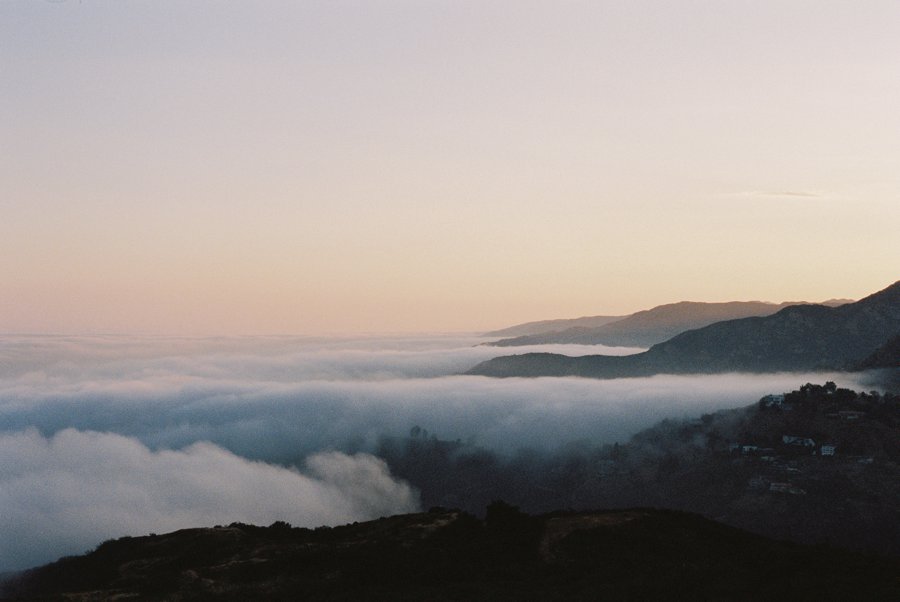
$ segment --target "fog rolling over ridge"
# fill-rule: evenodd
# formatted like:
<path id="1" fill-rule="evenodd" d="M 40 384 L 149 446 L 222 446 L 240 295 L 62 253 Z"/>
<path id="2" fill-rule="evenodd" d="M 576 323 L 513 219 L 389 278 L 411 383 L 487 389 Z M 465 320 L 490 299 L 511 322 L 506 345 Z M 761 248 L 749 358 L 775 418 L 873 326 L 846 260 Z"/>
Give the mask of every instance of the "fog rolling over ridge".
<path id="1" fill-rule="evenodd" d="M 0 337 L 0 556 L 0 569 L 18 569 L 89 549 L 105 538 L 238 521 L 265 524 L 284 519 L 296 525 L 334 524 L 412 510 L 418 505 L 417 492 L 388 472 L 390 467 L 373 455 L 383 437 L 405 437 L 415 425 L 446 440 L 460 440 L 501 455 L 531 447 L 537 453 L 552 452 L 579 440 L 597 444 L 618 442 L 666 417 L 679 418 L 752 403 L 765 393 L 791 390 L 803 382 L 833 380 L 852 388 L 858 385 L 850 374 L 812 374 L 673 376 L 609 380 L 544 378 L 501 380 L 455 374 L 497 351 L 476 345 L 480 338 L 436 335 L 419 337 L 302 338 L 298 337 L 207 338 L 131 337 Z"/>
<path id="2" fill-rule="evenodd" d="M 81 553 L 105 539 L 131 534 L 171 531 L 195 525 L 227 524 L 238 521 L 267 525 L 279 519 L 309 527 L 338 524 L 418 509 L 417 495 L 407 484 L 394 480 L 383 462 L 369 455 L 325 452 L 310 456 L 300 470 L 250 461 L 209 443 L 199 442 L 179 450 L 151 451 L 134 438 L 108 433 L 67 429 L 46 438 L 32 428 L 24 432 L 0 434 L 0 531 L 0 565 L 5 569 L 19 569 L 43 563 L 65 554 Z"/>

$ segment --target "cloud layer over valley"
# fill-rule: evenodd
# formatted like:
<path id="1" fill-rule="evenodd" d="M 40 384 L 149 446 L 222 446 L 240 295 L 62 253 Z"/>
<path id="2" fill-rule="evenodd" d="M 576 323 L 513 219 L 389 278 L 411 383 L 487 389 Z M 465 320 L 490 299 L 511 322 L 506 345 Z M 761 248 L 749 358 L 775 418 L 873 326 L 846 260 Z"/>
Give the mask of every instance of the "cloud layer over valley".
<path id="1" fill-rule="evenodd" d="M 455 374 L 496 353 L 496 349 L 474 346 L 478 338 L 430 337 L 335 339 L 264 338 L 222 339 L 7 337 L 0 341 L 0 503 L 0 568 L 18 568 L 88 548 L 109 537 L 236 521 L 267 524 L 279 519 L 306 526 L 345 522 L 411 510 L 419 503 L 415 492 L 392 476 L 383 462 L 371 456 L 382 437 L 403 437 L 416 425 L 449 440 L 460 439 L 501 454 L 525 448 L 552 451 L 577 440 L 604 444 L 623 440 L 664 418 L 695 416 L 708 411 L 748 405 L 765 393 L 790 390 L 807 381 L 835 380 L 843 386 L 857 386 L 845 375 L 788 374 L 770 375 L 659 376 L 639 379 L 493 379 Z"/>

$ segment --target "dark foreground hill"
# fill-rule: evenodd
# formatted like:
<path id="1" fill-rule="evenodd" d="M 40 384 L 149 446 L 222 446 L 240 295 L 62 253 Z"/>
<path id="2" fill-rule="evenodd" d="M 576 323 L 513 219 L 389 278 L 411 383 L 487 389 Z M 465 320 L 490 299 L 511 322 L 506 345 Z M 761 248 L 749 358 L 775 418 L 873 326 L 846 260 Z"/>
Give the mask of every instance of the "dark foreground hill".
<path id="1" fill-rule="evenodd" d="M 549 354 L 529 354 L 499 357 L 477 365 L 468 373 L 489 376 L 577 376 L 610 378 L 670 373 L 768 372 L 801 370 L 840 370 L 854 368 L 900 332 L 900 281 L 883 290 L 857 302 L 835 307 L 816 305 L 796 305 L 787 307 L 772 315 L 717 322 L 706 327 L 684 332 L 639 354 L 617 357 L 599 355 L 578 357 Z"/>
<path id="2" fill-rule="evenodd" d="M 501 502 L 490 505 L 484 521 L 462 512 L 439 509 L 329 529 L 297 529 L 281 522 L 263 528 L 240 524 L 108 541 L 84 556 L 68 558 L 27 573 L 5 588 L 6 599 L 75 600 L 137 599 L 142 600 L 601 600 L 900 600 L 900 561 L 870 557 L 820 546 L 809 547 L 770 540 L 690 514 L 668 511 L 640 509 L 530 517 Z"/>

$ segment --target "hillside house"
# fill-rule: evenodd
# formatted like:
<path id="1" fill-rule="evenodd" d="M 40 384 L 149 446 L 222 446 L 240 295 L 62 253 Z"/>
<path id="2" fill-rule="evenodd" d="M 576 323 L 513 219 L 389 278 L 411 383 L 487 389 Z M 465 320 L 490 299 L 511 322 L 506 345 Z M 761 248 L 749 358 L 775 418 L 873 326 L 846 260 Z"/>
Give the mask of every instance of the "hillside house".
<path id="1" fill-rule="evenodd" d="M 866 415 L 866 413 L 861 411 L 846 410 L 838 411 L 838 417 L 842 420 L 849 421 L 853 421 L 858 420 Z"/>
<path id="2" fill-rule="evenodd" d="M 791 409 L 790 404 L 785 404 L 785 394 L 770 394 L 762 397 L 759 402 L 761 408 L 785 410 Z"/>
<path id="3" fill-rule="evenodd" d="M 748 488 L 752 490 L 763 491 L 769 489 L 770 481 L 761 475 L 757 475 L 748 480 Z"/>
<path id="4" fill-rule="evenodd" d="M 795 495 L 805 495 L 806 491 L 790 483 L 772 482 L 769 487 L 769 492 L 780 493 L 785 493 Z"/>
<path id="5" fill-rule="evenodd" d="M 782 443 L 789 446 L 801 448 L 807 448 L 814 449 L 816 445 L 815 441 L 810 438 L 797 436 L 783 435 L 782 438 Z"/>
<path id="6" fill-rule="evenodd" d="M 734 455 L 738 453 L 743 456 L 754 456 L 759 454 L 761 450 L 759 446 L 752 444 L 743 444 L 737 443 L 729 445 L 729 451 Z"/>
<path id="7" fill-rule="evenodd" d="M 836 446 L 832 444 L 823 444 L 820 449 L 820 456 L 834 456 L 836 452 Z"/>

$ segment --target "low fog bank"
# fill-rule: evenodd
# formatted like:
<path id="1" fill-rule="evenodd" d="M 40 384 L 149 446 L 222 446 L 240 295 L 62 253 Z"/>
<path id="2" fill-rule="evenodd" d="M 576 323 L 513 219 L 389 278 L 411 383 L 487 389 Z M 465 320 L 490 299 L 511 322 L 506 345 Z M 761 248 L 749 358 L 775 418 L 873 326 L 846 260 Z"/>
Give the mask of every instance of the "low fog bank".
<path id="1" fill-rule="evenodd" d="M 705 375 L 602 380 L 572 378 L 500 379 L 452 375 L 495 350 L 470 346 L 476 337 L 418 337 L 318 339 L 288 337 L 221 339 L 7 337 L 0 340 L 0 569 L 20 568 L 93 547 L 104 538 L 239 521 L 264 525 L 280 519 L 299 525 L 333 524 L 413 510 L 419 498 L 398 476 L 432 473 L 400 465 L 418 457 L 398 447 L 413 432 L 454 445 L 462 464 L 441 464 L 456 469 L 493 462 L 500 472 L 475 471 L 500 483 L 528 482 L 528 470 L 551 475 L 563 472 L 571 448 L 626 442 L 631 435 L 666 418 L 696 417 L 707 412 L 750 405 L 766 393 L 790 391 L 807 382 L 836 381 L 840 386 L 859 389 L 853 374 Z"/>
<path id="2" fill-rule="evenodd" d="M 303 471 L 249 461 L 209 443 L 197 443 L 181 450 L 153 452 L 135 440 L 117 435 L 67 429 L 48 439 L 33 430 L 0 435 L 0 570 L 17 570 L 52 561 L 62 555 L 82 553 L 108 538 L 236 522 L 266 525 L 281 519 L 298 526 L 336 525 L 418 510 L 418 496 L 407 484 L 392 478 L 384 462 L 369 455 L 348 455 L 337 452 L 320 453 L 307 458 Z"/>
<path id="3" fill-rule="evenodd" d="M 368 380 L 406 378 L 428 378 L 458 374 L 497 355 L 497 349 L 481 345 L 484 341 L 480 336 L 436 335 L 431 336 L 353 337 L 228 337 L 202 338 L 103 336 L 77 337 L 51 336 L 0 336 L 0 378 L 58 382 L 109 379 L 115 381 L 152 378 L 221 378 L 273 382 L 293 382 L 315 380 Z M 520 348 L 521 352 L 544 351 L 576 356 L 592 354 L 627 355 L 645 351 L 640 348 L 570 345 L 545 345 Z"/>
<path id="4" fill-rule="evenodd" d="M 522 448 L 549 449 L 580 439 L 604 443 L 620 441 L 662 419 L 695 416 L 708 411 L 751 404 L 766 393 L 790 390 L 803 383 L 833 380 L 843 386 L 858 388 L 852 374 L 806 374 L 673 376 L 604 380 L 570 378 L 496 379 L 474 376 L 417 377 L 420 372 L 440 372 L 479 351 L 466 337 L 314 338 L 291 337 L 188 339 L 108 337 L 16 337 L 0 338 L 0 423 L 7 432 L 36 428 L 46 437 L 68 428 L 115 433 L 135 438 L 152 449 L 179 449 L 206 440 L 246 458 L 289 464 L 321 450 L 372 451 L 381 436 L 401 436 L 417 425 L 448 439 L 460 439 L 504 453 Z M 311 377 L 326 372 L 329 378 Z"/>
<path id="5" fill-rule="evenodd" d="M 381 435 L 402 435 L 417 425 L 448 439 L 462 439 L 497 451 L 508 452 L 524 447 L 548 450 L 578 439 L 606 443 L 621 441 L 662 419 L 694 416 L 713 410 L 748 405 L 767 393 L 793 389 L 800 383 L 833 380 L 851 388 L 856 384 L 834 374 L 659 376 L 646 378 L 603 380 L 568 378 L 506 379 L 466 376 L 423 379 L 362 381 L 316 381 L 291 384 L 217 379 L 151 379 L 137 381 L 20 385 L 0 391 L 0 419 L 9 431 L 33 427 L 48 436 L 67 428 L 117 433 L 136 438 L 151 448 L 181 448 L 199 441 L 210 441 L 244 457 L 287 464 L 319 450 L 371 451 Z"/>

